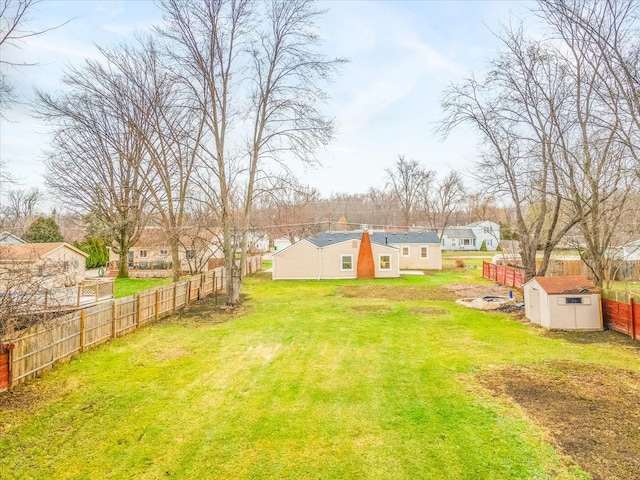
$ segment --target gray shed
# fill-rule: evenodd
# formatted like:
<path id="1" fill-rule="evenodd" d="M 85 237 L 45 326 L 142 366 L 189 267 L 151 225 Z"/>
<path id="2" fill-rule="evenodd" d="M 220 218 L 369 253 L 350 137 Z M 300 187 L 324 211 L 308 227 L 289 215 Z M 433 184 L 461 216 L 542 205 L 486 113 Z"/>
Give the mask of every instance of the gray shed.
<path id="1" fill-rule="evenodd" d="M 584 276 L 560 276 L 558 277 L 535 277 L 524 284 L 525 316 L 533 323 L 549 329 L 568 330 L 603 330 L 600 293 L 598 288 Z"/>

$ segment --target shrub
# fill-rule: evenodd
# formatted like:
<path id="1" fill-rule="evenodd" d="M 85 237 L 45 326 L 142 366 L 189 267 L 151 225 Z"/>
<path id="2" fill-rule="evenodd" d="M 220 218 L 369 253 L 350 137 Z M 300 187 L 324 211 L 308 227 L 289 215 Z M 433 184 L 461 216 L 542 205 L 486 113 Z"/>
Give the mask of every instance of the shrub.
<path id="1" fill-rule="evenodd" d="M 107 247 L 101 239 L 93 237 L 84 239 L 86 240 L 81 243 L 75 242 L 74 246 L 90 255 L 86 259 L 86 268 L 91 268 L 104 267 L 109 259 L 109 253 Z"/>
<path id="2" fill-rule="evenodd" d="M 461 258 L 456 258 L 455 261 L 455 266 L 458 268 L 463 268 L 465 267 L 465 263 L 463 259 Z"/>
<path id="3" fill-rule="evenodd" d="M 479 250 L 482 251 L 487 251 L 487 248 L 486 241 L 483 241 L 481 245 Z"/>
<path id="4" fill-rule="evenodd" d="M 501 243 L 498 243 L 496 250 L 496 251 L 501 252 L 502 250 Z"/>

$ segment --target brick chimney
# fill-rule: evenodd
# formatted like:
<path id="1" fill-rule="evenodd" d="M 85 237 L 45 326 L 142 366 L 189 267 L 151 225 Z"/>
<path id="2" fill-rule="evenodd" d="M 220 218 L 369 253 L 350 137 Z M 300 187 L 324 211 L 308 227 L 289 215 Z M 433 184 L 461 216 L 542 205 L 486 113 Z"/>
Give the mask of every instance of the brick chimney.
<path id="1" fill-rule="evenodd" d="M 371 244 L 368 232 L 364 231 L 361 239 L 357 263 L 357 279 L 371 279 L 375 278 L 375 267 Z"/>

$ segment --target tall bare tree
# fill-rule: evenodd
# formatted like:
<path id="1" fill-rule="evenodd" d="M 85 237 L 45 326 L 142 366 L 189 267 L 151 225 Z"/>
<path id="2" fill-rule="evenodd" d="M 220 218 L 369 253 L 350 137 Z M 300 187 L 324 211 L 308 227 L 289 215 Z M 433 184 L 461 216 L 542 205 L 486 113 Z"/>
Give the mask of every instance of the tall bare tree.
<path id="1" fill-rule="evenodd" d="M 15 86 L 10 79 L 9 69 L 32 65 L 25 62 L 19 62 L 11 61 L 6 53 L 8 48 L 19 48 L 21 42 L 31 37 L 38 36 L 62 26 L 68 22 L 53 27 L 40 30 L 35 30 L 27 28 L 28 23 L 32 20 L 32 15 L 40 0 L 0 0 L 0 116 L 4 115 L 8 107 L 16 102 Z"/>
<path id="2" fill-rule="evenodd" d="M 324 98 L 324 92 L 319 87 L 319 81 L 331 75 L 340 61 L 324 59 L 317 51 L 318 38 L 313 25 L 321 13 L 310 0 L 274 0 L 267 2 L 248 0 L 212 0 L 196 3 L 177 0 L 165 0 L 160 3 L 166 21 L 160 31 L 168 43 L 168 50 L 178 66 L 182 81 L 205 116 L 207 142 L 203 143 L 203 163 L 216 185 L 207 194 L 213 208 L 219 213 L 224 237 L 223 247 L 226 261 L 228 303 L 233 306 L 239 303 L 243 268 L 246 258 L 256 182 L 267 165 L 287 168 L 286 161 L 292 157 L 311 162 L 316 148 L 327 143 L 332 136 L 333 124 L 319 111 L 319 104 Z"/>
<path id="3" fill-rule="evenodd" d="M 406 160 L 404 155 L 399 155 L 398 159 L 393 169 L 387 169 L 386 171 L 389 178 L 387 188 L 393 195 L 398 204 L 402 216 L 403 226 L 408 227 L 413 224 L 416 214 L 422 205 L 424 198 L 425 192 L 429 191 L 435 175 L 435 172 L 428 170 L 423 167 L 415 160 Z"/>
<path id="4" fill-rule="evenodd" d="M 119 277 L 128 277 L 128 251 L 138 241 L 148 214 L 149 198 L 143 179 L 147 174 L 143 169 L 144 144 L 130 124 L 129 119 L 143 113 L 134 109 L 119 93 L 122 88 L 122 78 L 114 76 L 101 62 L 87 61 L 84 66 L 71 69 L 62 79 L 70 91 L 56 96 L 39 91 L 39 112 L 48 121 L 56 127 L 47 161 L 47 185 L 66 201 L 70 208 L 84 214 L 91 213 L 107 230 L 115 253 L 119 255 Z M 129 114 L 123 114 L 123 109 L 133 109 Z"/>
<path id="5" fill-rule="evenodd" d="M 458 171 L 451 171 L 433 185 L 428 188 L 423 190 L 423 201 L 426 211 L 428 224 L 438 235 L 441 241 L 447 227 L 451 225 L 452 218 L 462 207 L 463 200 L 465 199 L 465 189 L 462 177 Z"/>

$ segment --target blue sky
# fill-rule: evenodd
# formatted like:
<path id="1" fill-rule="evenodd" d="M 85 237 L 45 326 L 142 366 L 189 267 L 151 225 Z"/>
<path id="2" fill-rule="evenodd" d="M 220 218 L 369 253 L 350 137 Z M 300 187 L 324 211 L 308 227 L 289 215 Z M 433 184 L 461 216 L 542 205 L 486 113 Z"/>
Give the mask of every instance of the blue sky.
<path id="1" fill-rule="evenodd" d="M 508 16 L 510 11 L 522 16 L 531 3 L 470 1 L 359 1 L 335 0 L 320 3 L 328 11 L 320 25 L 326 55 L 350 58 L 341 75 L 326 89 L 331 97 L 325 111 L 337 120 L 338 133 L 331 145 L 318 154 L 323 166 L 312 170 L 297 169 L 304 181 L 328 196 L 333 192 L 361 193 L 372 187 L 382 187 L 385 181 L 385 169 L 393 166 L 399 153 L 443 174 L 450 169 L 471 170 L 476 159 L 476 139 L 472 132 L 461 130 L 443 143 L 433 133 L 434 124 L 442 117 L 439 102 L 443 89 L 451 82 L 459 82 L 473 71 L 480 73 L 499 44 L 493 33 Z M 2 190 L 13 188 L 44 187 L 43 151 L 48 145 L 48 127 L 32 117 L 28 105 L 34 86 L 51 92 L 60 88 L 59 80 L 65 67 L 96 56 L 96 44 L 106 46 L 128 41 L 136 31 L 144 31 L 161 18 L 152 1 L 64 1 L 46 0 L 33 11 L 29 27 L 35 29 L 50 27 L 73 18 L 67 25 L 41 36 L 32 38 L 15 48 L 6 48 L 1 52 L 4 58 L 38 65 L 10 72 L 25 103 L 7 112 L 8 120 L 0 119 L 0 156 L 12 174 L 20 180 L 19 184 L 1 186 Z"/>

